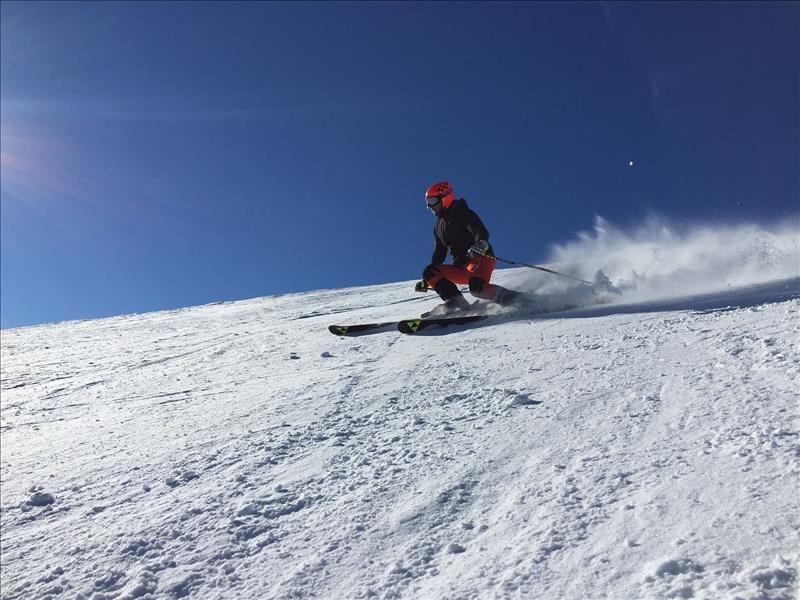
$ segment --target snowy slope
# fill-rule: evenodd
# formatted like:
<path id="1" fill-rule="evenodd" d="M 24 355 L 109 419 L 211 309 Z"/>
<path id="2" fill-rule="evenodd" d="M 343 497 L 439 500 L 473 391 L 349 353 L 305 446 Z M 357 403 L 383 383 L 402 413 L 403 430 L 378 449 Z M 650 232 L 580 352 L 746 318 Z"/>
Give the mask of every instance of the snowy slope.
<path id="1" fill-rule="evenodd" d="M 92 321 L 2 331 L 2 523 L 2 598 L 668 598 L 796 598 L 799 541 L 800 424 L 798 420 L 800 279 L 796 276 L 704 294 L 649 297 L 552 313 L 503 315 L 474 326 L 414 337 L 390 332 L 355 338 L 336 338 L 326 325 L 412 316 L 436 303 L 432 297 L 412 294 L 409 283 L 307 293 Z M 583 295 L 537 288 L 546 307 L 582 302 Z M 525 271 L 500 271 L 500 282 L 520 283 Z"/>

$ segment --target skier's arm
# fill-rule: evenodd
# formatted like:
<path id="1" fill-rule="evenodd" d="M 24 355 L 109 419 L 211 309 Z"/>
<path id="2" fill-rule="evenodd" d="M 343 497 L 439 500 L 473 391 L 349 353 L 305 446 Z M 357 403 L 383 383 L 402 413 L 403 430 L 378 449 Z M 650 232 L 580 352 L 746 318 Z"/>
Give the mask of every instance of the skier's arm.
<path id="1" fill-rule="evenodd" d="M 493 251 L 488 242 L 489 235 L 488 231 L 476 213 L 471 210 L 466 222 L 467 229 L 473 237 L 475 243 L 473 244 L 468 253 L 470 257 L 477 256 L 493 256 Z"/>
<path id="2" fill-rule="evenodd" d="M 479 217 L 474 211 L 469 211 L 466 221 L 467 230 L 471 233 L 475 242 L 482 240 L 488 241 L 489 237 L 489 233 Z"/>
<path id="3" fill-rule="evenodd" d="M 436 265 L 443 264 L 447 256 L 447 248 L 444 244 L 439 238 L 434 229 L 434 237 L 435 243 L 431 261 L 431 264 Z"/>

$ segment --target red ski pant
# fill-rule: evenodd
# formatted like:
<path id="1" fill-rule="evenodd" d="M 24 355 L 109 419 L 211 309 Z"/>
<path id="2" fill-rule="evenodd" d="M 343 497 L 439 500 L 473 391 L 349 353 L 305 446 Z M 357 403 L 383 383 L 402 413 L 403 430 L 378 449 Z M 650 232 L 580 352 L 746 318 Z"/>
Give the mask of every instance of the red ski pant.
<path id="1" fill-rule="evenodd" d="M 432 274 L 426 278 L 426 284 L 433 289 L 440 280 L 445 279 L 455 284 L 468 285 L 472 296 L 484 299 L 490 299 L 495 291 L 495 286 L 488 283 L 496 264 L 495 259 L 477 256 L 460 266 L 450 265 L 433 265 L 426 271 Z"/>

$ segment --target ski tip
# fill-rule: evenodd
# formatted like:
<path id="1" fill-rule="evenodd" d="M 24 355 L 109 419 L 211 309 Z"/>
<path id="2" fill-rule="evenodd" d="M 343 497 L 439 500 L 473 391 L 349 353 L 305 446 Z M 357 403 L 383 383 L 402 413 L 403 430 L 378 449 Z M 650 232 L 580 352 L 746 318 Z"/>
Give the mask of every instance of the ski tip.
<path id="1" fill-rule="evenodd" d="M 405 320 L 398 322 L 397 327 L 401 333 L 412 334 L 418 331 L 423 319 L 413 319 Z"/>
<path id="2" fill-rule="evenodd" d="M 347 326 L 331 325 L 328 328 L 329 332 L 333 333 L 335 335 L 343 336 L 347 334 L 349 329 Z"/>

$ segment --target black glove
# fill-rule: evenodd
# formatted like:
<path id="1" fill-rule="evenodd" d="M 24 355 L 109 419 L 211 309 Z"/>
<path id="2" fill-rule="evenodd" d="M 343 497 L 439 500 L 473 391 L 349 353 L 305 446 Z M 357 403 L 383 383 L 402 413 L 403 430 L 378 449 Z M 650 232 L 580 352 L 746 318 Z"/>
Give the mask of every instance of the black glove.
<path id="1" fill-rule="evenodd" d="M 426 292 L 430 289 L 429 288 L 425 280 L 421 280 L 415 283 L 415 291 L 418 292 Z"/>

